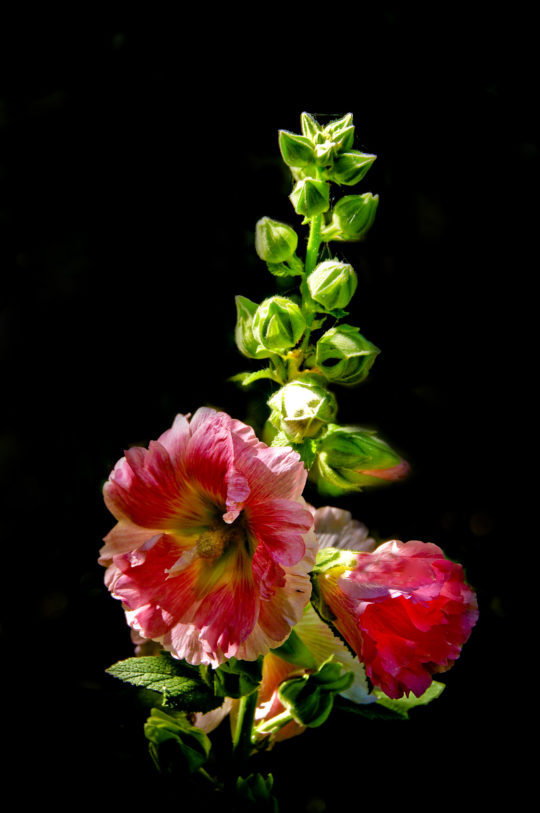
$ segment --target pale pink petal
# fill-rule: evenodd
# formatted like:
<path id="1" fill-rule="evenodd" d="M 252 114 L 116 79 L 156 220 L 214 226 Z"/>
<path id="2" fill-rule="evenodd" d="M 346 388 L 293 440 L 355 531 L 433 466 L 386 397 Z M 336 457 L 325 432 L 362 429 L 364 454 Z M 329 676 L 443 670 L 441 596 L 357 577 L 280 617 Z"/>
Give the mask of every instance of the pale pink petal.
<path id="1" fill-rule="evenodd" d="M 158 443 L 166 449 L 174 467 L 180 466 L 191 434 L 190 425 L 186 416 L 179 414 L 175 418 L 172 427 L 164 432 L 158 439 Z"/>
<path id="2" fill-rule="evenodd" d="M 99 563 L 105 565 L 109 564 L 113 556 L 136 549 L 155 536 L 160 536 L 162 532 L 156 529 L 141 528 L 140 526 L 135 525 L 128 520 L 122 520 L 118 522 L 104 539 L 105 545 L 101 548 L 100 553 Z"/>
<path id="3" fill-rule="evenodd" d="M 344 550 L 372 551 L 376 544 L 374 539 L 369 537 L 367 527 L 362 523 L 353 519 L 350 512 L 334 507 L 326 506 L 314 510 L 314 526 L 320 548 L 331 547 Z"/>

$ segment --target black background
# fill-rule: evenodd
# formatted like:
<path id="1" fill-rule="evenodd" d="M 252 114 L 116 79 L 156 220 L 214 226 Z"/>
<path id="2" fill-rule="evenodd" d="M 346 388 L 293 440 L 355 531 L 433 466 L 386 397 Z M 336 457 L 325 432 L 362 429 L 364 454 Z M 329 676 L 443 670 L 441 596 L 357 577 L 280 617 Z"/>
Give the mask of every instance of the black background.
<path id="1" fill-rule="evenodd" d="M 478 594 L 481 617 L 438 702 L 418 710 L 409 724 L 333 718 L 325 727 L 279 746 L 270 764 L 288 810 L 337 810 L 341 804 L 420 799 L 429 804 L 451 797 L 483 802 L 520 776 L 513 720 L 522 677 L 519 635 L 523 613 L 514 562 L 525 541 L 524 510 L 533 424 L 526 395 L 535 308 L 531 287 L 538 178 L 535 75 L 525 38 L 526 19 L 511 33 L 500 20 L 480 20 L 473 31 L 455 21 L 418 19 L 392 8 L 341 44 L 347 19 L 329 37 L 300 46 L 294 32 L 263 46 L 256 27 L 212 45 L 201 29 L 115 27 L 29 35 L 22 27 L 6 37 L 0 101 L 1 247 L 3 271 L 0 352 L 3 388 L 0 459 L 5 507 L 0 518 L 5 565 L 1 607 L 8 740 L 23 795 L 34 792 L 70 803 L 70 782 L 77 778 L 77 793 L 107 806 L 174 798 L 180 806 L 186 790 L 164 788 L 148 758 L 142 728 L 144 714 L 123 686 L 104 674 L 105 667 L 133 653 L 121 608 L 104 589 L 96 551 L 113 521 L 101 502 L 101 486 L 125 448 L 157 437 L 175 417 L 209 403 L 245 421 L 272 391 L 262 383 L 245 395 L 226 379 L 249 366 L 233 345 L 235 293 L 259 301 L 276 289 L 253 249 L 254 224 L 263 214 L 300 226 L 287 197 L 292 186 L 276 145 L 279 128 L 298 132 L 302 109 L 321 117 L 354 113 L 358 147 L 379 157 L 357 191 L 380 194 L 377 221 L 365 244 L 336 246 L 337 255 L 354 264 L 360 280 L 349 319 L 382 350 L 368 382 L 355 390 L 337 390 L 341 420 L 374 426 L 412 463 L 409 481 L 338 501 L 380 537 L 434 541 L 463 566 Z"/>

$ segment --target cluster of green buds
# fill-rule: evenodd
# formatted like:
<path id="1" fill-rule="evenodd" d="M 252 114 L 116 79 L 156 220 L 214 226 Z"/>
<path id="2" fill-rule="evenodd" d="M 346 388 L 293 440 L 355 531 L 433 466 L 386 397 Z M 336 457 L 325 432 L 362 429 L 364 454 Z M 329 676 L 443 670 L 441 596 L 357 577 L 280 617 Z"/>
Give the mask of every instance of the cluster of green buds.
<path id="1" fill-rule="evenodd" d="M 379 197 L 370 193 L 340 196 L 331 186 L 349 187 L 361 182 L 377 156 L 353 149 L 355 130 L 351 113 L 322 127 L 311 114 L 303 113 L 301 117 L 301 134 L 279 131 L 279 147 L 284 161 L 291 171 L 294 186 L 289 197 L 296 213 L 303 217 L 302 226 L 310 226 L 305 255 L 299 257 L 299 235 L 290 224 L 264 217 L 255 224 L 255 251 L 274 276 L 284 278 L 284 287 L 297 292 L 271 296 L 259 304 L 241 296 L 236 296 L 237 316 L 235 339 L 240 352 L 248 358 L 265 361 L 266 366 L 256 371 L 242 373 L 232 378 L 245 386 L 261 379 L 269 379 L 280 387 L 268 400 L 270 415 L 264 430 L 264 439 L 273 445 L 291 445 L 298 451 L 323 493 L 338 494 L 394 478 L 392 473 L 403 470 L 402 459 L 372 433 L 337 424 L 337 399 L 330 386 L 352 387 L 365 381 L 379 352 L 378 348 L 361 333 L 359 328 L 342 320 L 349 316 L 348 307 L 359 284 L 353 266 L 332 256 L 328 244 L 332 241 L 358 241 L 363 239 L 373 224 Z"/>

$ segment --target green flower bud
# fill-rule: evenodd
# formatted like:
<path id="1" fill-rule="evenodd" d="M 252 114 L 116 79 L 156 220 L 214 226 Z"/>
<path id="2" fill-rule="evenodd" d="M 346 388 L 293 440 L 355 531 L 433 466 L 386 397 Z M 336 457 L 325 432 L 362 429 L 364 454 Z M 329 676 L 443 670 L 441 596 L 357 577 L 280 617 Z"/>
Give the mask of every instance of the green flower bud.
<path id="1" fill-rule="evenodd" d="M 322 129 L 318 123 L 310 114 L 303 112 L 301 115 L 301 126 L 303 135 L 314 143 L 317 135 L 321 133 Z"/>
<path id="2" fill-rule="evenodd" d="M 255 232 L 255 248 L 260 259 L 270 263 L 281 263 L 290 259 L 295 253 L 298 243 L 298 237 L 296 233 L 290 226 L 271 219 L 267 217 L 264 217 L 257 222 Z"/>
<path id="3" fill-rule="evenodd" d="M 328 423 L 335 420 L 337 412 L 337 404 L 335 396 L 312 377 L 293 380 L 280 389 L 269 399 L 268 404 L 272 411 L 269 420 L 278 430 L 284 433 L 291 442 L 300 443 L 306 438 L 317 437 Z"/>
<path id="4" fill-rule="evenodd" d="M 409 471 L 409 464 L 387 444 L 370 431 L 353 426 L 330 425 L 319 445 L 319 453 L 316 464 L 315 476 L 322 491 L 334 495 L 352 490 L 361 490 L 364 486 L 381 484 L 387 482 L 402 479 Z"/>
<path id="5" fill-rule="evenodd" d="M 336 153 L 337 149 L 336 145 L 330 140 L 324 140 L 322 143 L 316 144 L 314 151 L 316 162 L 319 166 L 326 166 L 332 163 L 335 152 Z"/>
<path id="6" fill-rule="evenodd" d="M 235 299 L 237 311 L 237 321 L 235 329 L 235 340 L 238 348 L 242 354 L 250 358 L 268 358 L 272 354 L 266 350 L 255 337 L 253 333 L 253 319 L 258 307 L 257 304 L 242 296 L 236 296 Z"/>
<path id="7" fill-rule="evenodd" d="M 345 385 L 356 385 L 365 379 L 380 350 L 361 335 L 358 328 L 345 324 L 341 324 L 327 331 L 317 342 L 315 359 L 317 366 L 325 377 L 330 380 Z"/>
<path id="8" fill-rule="evenodd" d="M 327 310 L 331 310 L 344 308 L 350 301 L 357 287 L 357 276 L 352 266 L 335 260 L 330 260 L 319 264 L 308 277 L 307 282 L 312 298 Z"/>
<path id="9" fill-rule="evenodd" d="M 378 195 L 366 194 L 345 196 L 335 205 L 332 214 L 332 225 L 326 228 L 328 236 L 323 238 L 327 240 L 337 240 L 358 241 L 364 238 L 374 221 L 379 200 Z"/>
<path id="10" fill-rule="evenodd" d="M 263 301 L 257 309 L 253 319 L 253 333 L 256 340 L 268 350 L 280 354 L 285 353 L 299 341 L 305 331 L 306 323 L 301 308 L 290 299 L 279 296 L 274 296 Z"/>
<path id="11" fill-rule="evenodd" d="M 324 128 L 324 135 L 333 142 L 340 151 L 345 152 L 352 148 L 354 141 L 354 133 L 355 129 L 353 125 L 353 117 L 350 113 L 345 116 L 332 122 Z"/>
<path id="12" fill-rule="evenodd" d="M 279 132 L 279 146 L 283 159 L 287 165 L 294 167 L 302 167 L 306 166 L 314 161 L 313 146 L 309 138 L 283 130 Z"/>
<path id="13" fill-rule="evenodd" d="M 318 180 L 311 178 L 298 181 L 293 191 L 289 197 L 297 213 L 310 218 L 329 209 L 329 196 L 330 188 L 329 184 L 324 181 Z"/>
<path id="14" fill-rule="evenodd" d="M 357 151 L 343 152 L 336 161 L 332 169 L 328 174 L 329 178 L 339 185 L 355 185 L 363 178 L 377 157 L 371 154 L 365 154 Z"/>
<path id="15" fill-rule="evenodd" d="M 339 119 L 336 119 L 331 122 L 324 128 L 324 132 L 327 137 L 337 140 L 343 132 L 349 129 L 353 124 L 353 113 L 349 113 Z"/>

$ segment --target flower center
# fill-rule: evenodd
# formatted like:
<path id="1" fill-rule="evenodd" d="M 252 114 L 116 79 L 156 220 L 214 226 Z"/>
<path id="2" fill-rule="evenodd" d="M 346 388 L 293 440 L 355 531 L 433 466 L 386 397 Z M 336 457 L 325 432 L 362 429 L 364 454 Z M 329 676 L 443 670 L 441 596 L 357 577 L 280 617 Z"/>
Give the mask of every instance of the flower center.
<path id="1" fill-rule="evenodd" d="M 218 521 L 205 530 L 199 537 L 197 541 L 197 549 L 199 556 L 205 559 L 215 559 L 221 557 L 226 550 L 232 545 L 239 545 L 247 542 L 245 531 L 241 525 L 228 525 L 220 521 Z"/>

